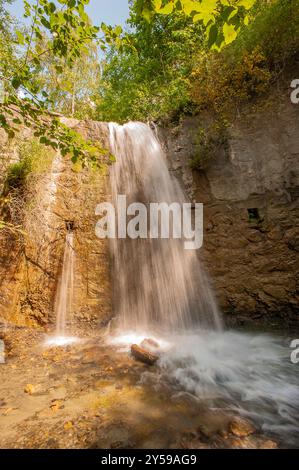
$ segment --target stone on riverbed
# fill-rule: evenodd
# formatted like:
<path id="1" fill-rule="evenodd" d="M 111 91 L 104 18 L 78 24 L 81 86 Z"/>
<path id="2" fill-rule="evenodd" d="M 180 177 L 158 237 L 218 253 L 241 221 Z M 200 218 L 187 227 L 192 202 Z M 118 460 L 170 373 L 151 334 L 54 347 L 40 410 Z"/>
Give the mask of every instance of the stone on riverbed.
<path id="1" fill-rule="evenodd" d="M 252 423 L 248 420 L 244 418 L 236 417 L 230 422 L 229 427 L 230 432 L 234 435 L 238 437 L 246 437 L 255 432 L 256 430 Z"/>
<path id="2" fill-rule="evenodd" d="M 159 356 L 148 350 L 134 343 L 131 347 L 131 353 L 134 358 L 146 364 L 150 365 L 154 365 L 159 358 Z"/>

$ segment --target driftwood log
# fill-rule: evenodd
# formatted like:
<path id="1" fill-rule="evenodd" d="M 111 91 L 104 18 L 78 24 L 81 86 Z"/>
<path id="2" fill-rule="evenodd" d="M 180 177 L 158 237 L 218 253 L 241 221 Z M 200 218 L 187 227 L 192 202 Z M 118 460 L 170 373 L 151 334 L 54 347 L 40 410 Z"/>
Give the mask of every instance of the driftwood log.
<path id="1" fill-rule="evenodd" d="M 141 347 L 136 344 L 131 345 L 131 353 L 134 358 L 146 364 L 150 365 L 154 365 L 158 359 L 159 357 L 158 355 L 151 352 Z"/>

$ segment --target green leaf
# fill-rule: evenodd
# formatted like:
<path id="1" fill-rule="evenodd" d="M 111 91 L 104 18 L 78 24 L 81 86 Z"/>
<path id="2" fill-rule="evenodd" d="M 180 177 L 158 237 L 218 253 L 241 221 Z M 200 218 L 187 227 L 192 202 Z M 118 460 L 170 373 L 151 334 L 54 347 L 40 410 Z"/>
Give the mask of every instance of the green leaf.
<path id="1" fill-rule="evenodd" d="M 56 11 L 56 7 L 54 3 L 52 2 L 50 2 L 49 5 L 49 9 L 51 13 L 54 13 Z"/>
<path id="2" fill-rule="evenodd" d="M 235 11 L 237 12 L 238 11 L 235 7 L 231 6 L 225 6 L 225 7 L 220 15 L 223 22 L 227 22 L 229 17 L 230 17 L 231 13 Z"/>
<path id="3" fill-rule="evenodd" d="M 47 17 L 42 17 L 41 20 L 42 25 L 47 29 L 51 29 L 51 27 L 49 21 L 45 18 Z"/>
<path id="4" fill-rule="evenodd" d="M 7 121 L 4 115 L 2 114 L 0 114 L 0 123 L 2 127 L 6 127 L 7 125 Z"/>
<path id="5" fill-rule="evenodd" d="M 230 13 L 230 14 L 227 19 L 227 22 L 231 22 L 229 21 L 236 16 L 238 12 L 238 10 L 236 9 L 234 10 Z"/>
<path id="6" fill-rule="evenodd" d="M 246 9 L 249 10 L 256 2 L 256 0 L 239 0 L 238 5 L 238 6 L 242 6 Z"/>
<path id="7" fill-rule="evenodd" d="M 174 4 L 173 3 L 169 3 L 167 4 L 163 7 L 158 10 L 159 15 L 160 14 L 164 14 L 166 15 L 172 13 L 172 12 L 174 8 Z"/>
<path id="8" fill-rule="evenodd" d="M 162 4 L 162 0 L 152 0 L 153 5 L 154 3 L 154 7 L 156 11 L 157 13 L 159 9 L 160 11 Z"/>
<path id="9" fill-rule="evenodd" d="M 201 2 L 196 1 L 192 0 L 180 0 L 184 11 L 186 15 L 190 15 L 193 12 L 197 12 L 200 14 L 206 15 L 210 15 L 214 13 L 217 6 L 218 0 L 205 0 Z"/>
<path id="10" fill-rule="evenodd" d="M 229 44 L 234 41 L 237 36 L 237 31 L 236 31 L 234 26 L 226 23 L 223 26 L 223 32 L 225 44 Z"/>
<path id="11" fill-rule="evenodd" d="M 115 27 L 114 30 L 115 33 L 118 37 L 122 32 L 123 31 L 121 26 L 119 25 Z"/>
<path id="12" fill-rule="evenodd" d="M 12 85 L 14 89 L 18 89 L 21 83 L 21 81 L 19 77 L 14 77 L 11 82 Z"/>
<path id="13" fill-rule="evenodd" d="M 16 34 L 18 43 L 22 45 L 25 43 L 25 39 L 23 34 L 18 30 L 17 29 Z"/>
<path id="14" fill-rule="evenodd" d="M 152 18 L 153 15 L 151 11 L 150 10 L 145 8 L 144 10 L 143 8 L 142 15 L 147 22 L 150 22 Z"/>
<path id="15" fill-rule="evenodd" d="M 214 19 L 214 16 L 211 14 L 207 14 L 203 12 L 199 13 L 198 13 L 193 16 L 193 22 L 195 23 L 199 21 L 203 21 L 204 25 L 206 26 L 210 21 Z"/>
<path id="16" fill-rule="evenodd" d="M 14 118 L 12 121 L 16 124 L 21 124 L 22 121 L 18 118 Z"/>
<path id="17" fill-rule="evenodd" d="M 186 15 L 190 15 L 194 9 L 195 2 L 192 0 L 181 0 L 182 8 Z"/>
<path id="18" fill-rule="evenodd" d="M 214 23 L 209 30 L 208 42 L 208 46 L 210 47 L 214 44 L 216 43 L 218 34 L 218 29 L 216 25 Z"/>

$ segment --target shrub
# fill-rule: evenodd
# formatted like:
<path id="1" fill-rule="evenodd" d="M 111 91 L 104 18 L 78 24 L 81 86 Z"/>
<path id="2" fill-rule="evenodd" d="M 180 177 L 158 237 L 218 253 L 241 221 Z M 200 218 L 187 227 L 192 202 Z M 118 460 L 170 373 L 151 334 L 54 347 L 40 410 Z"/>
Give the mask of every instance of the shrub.
<path id="1" fill-rule="evenodd" d="M 271 2 L 260 1 L 256 17 L 252 23 L 242 31 L 234 42 L 219 53 L 202 51 L 197 58 L 197 63 L 193 70 L 191 78 L 191 96 L 200 109 L 206 108 L 213 109 L 216 113 L 225 112 L 227 117 L 235 112 L 236 108 L 242 103 L 262 94 L 269 89 L 270 85 L 278 79 L 285 66 L 294 63 L 299 49 L 299 10 L 297 0 L 275 0 Z"/>
<path id="2" fill-rule="evenodd" d="M 204 169 L 208 162 L 212 159 L 223 149 L 225 151 L 227 150 L 228 140 L 227 129 L 227 125 L 226 121 L 222 120 L 217 120 L 208 126 L 199 128 L 199 131 L 197 141 L 197 150 L 195 154 L 190 163 L 191 168 L 199 170 Z"/>
<path id="3" fill-rule="evenodd" d="M 45 173 L 51 164 L 54 154 L 53 150 L 39 143 L 37 139 L 34 139 L 23 143 L 19 147 L 19 162 L 14 163 L 9 166 L 7 172 L 4 192 L 8 192 L 12 189 L 20 189 L 26 185 L 29 175 Z"/>

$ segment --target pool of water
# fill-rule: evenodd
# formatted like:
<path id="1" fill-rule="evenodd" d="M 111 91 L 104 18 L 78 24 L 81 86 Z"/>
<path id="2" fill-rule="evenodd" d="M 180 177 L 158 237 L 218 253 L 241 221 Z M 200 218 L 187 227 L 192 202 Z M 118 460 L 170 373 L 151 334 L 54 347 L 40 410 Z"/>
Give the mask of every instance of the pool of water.
<path id="1" fill-rule="evenodd" d="M 231 330 L 219 332 L 195 330 L 169 336 L 164 333 L 140 332 L 130 332 L 114 337 L 111 341 L 124 348 L 135 342 L 139 343 L 143 338 L 152 337 L 161 344 L 161 356 L 158 363 L 160 373 L 159 380 L 163 379 L 171 383 L 175 390 L 188 392 L 212 409 L 219 409 L 240 414 L 251 419 L 261 431 L 276 438 L 283 447 L 299 447 L 299 364 L 292 363 L 290 343 L 292 338 L 279 333 L 262 333 Z"/>

